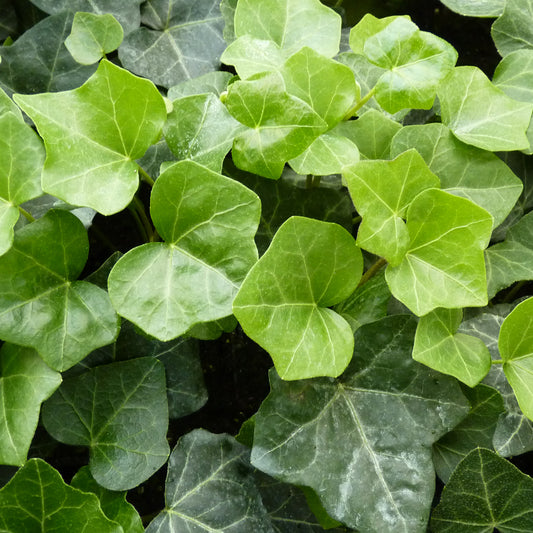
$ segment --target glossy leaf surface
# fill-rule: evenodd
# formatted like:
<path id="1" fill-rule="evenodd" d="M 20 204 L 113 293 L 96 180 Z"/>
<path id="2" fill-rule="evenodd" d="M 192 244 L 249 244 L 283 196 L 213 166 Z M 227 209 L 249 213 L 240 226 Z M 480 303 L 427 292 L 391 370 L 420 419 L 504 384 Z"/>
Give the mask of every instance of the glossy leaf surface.
<path id="1" fill-rule="evenodd" d="M 466 16 L 487 17 L 495 17 L 502 14 L 506 0 L 480 0 L 473 2 L 470 0 L 441 0 L 449 9 Z"/>
<path id="2" fill-rule="evenodd" d="M 213 71 L 198 77 L 180 83 L 169 88 L 167 96 L 170 100 L 174 100 L 188 96 L 210 93 L 220 96 L 227 88 L 229 80 L 234 76 L 231 73 L 223 71 Z"/>
<path id="3" fill-rule="evenodd" d="M 498 65 L 494 73 L 493 83 L 511 97 L 517 100 L 528 102 L 533 102 L 533 50 L 526 49 L 514 51 L 505 57 Z"/>
<path id="4" fill-rule="evenodd" d="M 506 0 L 503 13 L 494 23 L 491 31 L 492 37 L 500 54 L 504 57 L 516 50 L 525 49 L 533 49 L 533 7 L 528 0 Z"/>

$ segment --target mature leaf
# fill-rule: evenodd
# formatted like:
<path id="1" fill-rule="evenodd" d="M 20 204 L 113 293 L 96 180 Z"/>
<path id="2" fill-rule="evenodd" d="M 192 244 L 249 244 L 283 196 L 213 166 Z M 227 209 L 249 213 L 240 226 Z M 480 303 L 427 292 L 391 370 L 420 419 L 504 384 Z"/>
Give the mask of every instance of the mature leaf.
<path id="1" fill-rule="evenodd" d="M 50 367 L 62 371 L 72 366 L 93 350 L 114 340 L 118 332 L 118 320 L 105 291 L 85 281 L 75 281 L 85 264 L 88 252 L 88 241 L 87 234 L 80 221 L 67 211 L 51 210 L 42 218 L 18 231 L 12 248 L 0 258 L 0 338 L 6 341 L 35 348 Z"/>
<path id="2" fill-rule="evenodd" d="M 491 34 L 500 55 L 505 56 L 519 49 L 533 49 L 533 5 L 527 0 L 506 0 L 503 13 L 494 23 L 492 27 Z"/>
<path id="3" fill-rule="evenodd" d="M 221 33 L 224 23 L 219 6 L 219 0 L 196 0 L 193 4 L 188 0 L 149 0 L 142 5 L 142 21 L 148 27 L 140 27 L 126 36 L 119 50 L 119 57 L 125 68 L 141 76 L 149 78 L 158 85 L 170 87 L 188 79 L 197 77 L 218 68 L 220 56 L 226 45 Z"/>
<path id="4" fill-rule="evenodd" d="M 339 315 L 328 308 L 347 298 L 354 290 L 361 276 L 363 265 L 362 255 L 350 234 L 338 225 L 301 217 L 292 217 L 280 227 L 267 251 L 250 271 L 234 301 L 233 312 L 247 335 L 270 353 L 278 372 L 283 379 L 299 379 L 322 375 L 337 376 L 345 369 L 352 356 L 353 348 L 353 336 L 349 324 Z"/>
<path id="5" fill-rule="evenodd" d="M 103 214 L 108 215 L 122 210 L 129 204 L 138 186 L 137 165 L 133 160 L 142 157 L 148 147 L 158 139 L 166 116 L 166 109 L 163 99 L 151 82 L 138 78 L 104 59 L 99 65 L 97 72 L 82 86 L 77 89 L 56 94 L 15 95 L 15 101 L 32 118 L 45 142 L 47 156 L 42 177 L 43 190 L 73 204 L 91 207 Z"/>
<path id="6" fill-rule="evenodd" d="M 518 531 L 530 531 L 533 527 L 533 508 L 530 503 L 533 496 L 533 482 L 530 477 L 524 474 L 513 465 L 490 450 L 479 448 L 469 453 L 459 464 L 442 494 L 441 501 L 432 514 L 431 530 L 437 533 L 490 533 L 496 529 L 501 533 L 514 533 Z"/>
<path id="7" fill-rule="evenodd" d="M 467 145 L 455 138 L 447 127 L 441 124 L 428 124 L 403 127 L 392 140 L 391 155 L 395 156 L 410 148 L 414 148 L 420 153 L 431 170 L 439 177 L 442 189 L 461 197 L 467 198 L 487 210 L 494 217 L 494 227 L 499 226 L 507 216 L 516 202 L 522 190 L 522 183 L 502 160 L 492 153 Z"/>
<path id="8" fill-rule="evenodd" d="M 438 374 L 413 361 L 410 355 L 416 322 L 412 317 L 394 316 L 361 327 L 355 334 L 356 350 L 351 364 L 343 376 L 336 380 L 325 378 L 285 383 L 271 373 L 271 392 L 256 415 L 252 464 L 261 470 L 283 481 L 314 488 L 331 517 L 364 532 L 425 532 L 434 489 L 433 467 L 431 461 L 431 444 L 455 426 L 468 411 L 467 403 L 454 380 Z"/>
<path id="9" fill-rule="evenodd" d="M 226 90 L 229 82 L 233 76 L 231 73 L 223 71 L 214 71 L 203 75 L 180 83 L 169 88 L 167 96 L 170 100 L 174 100 L 188 96 L 209 93 L 219 96 Z"/>
<path id="10" fill-rule="evenodd" d="M 490 82 L 480 69 L 476 67 L 463 66 L 455 68 L 439 87 L 438 94 L 441 106 L 441 112 L 442 122 L 449 127 L 455 136 L 466 143 L 488 151 L 497 151 L 520 150 L 529 148 L 529 142 L 525 133 L 530 123 L 533 105 L 517 101 L 508 97 L 503 91 Z"/>
<path id="11" fill-rule="evenodd" d="M 162 466 L 168 457 L 169 449 L 166 439 L 168 424 L 168 413 L 163 365 L 154 358 L 146 357 L 93 368 L 81 375 L 65 379 L 59 389 L 43 406 L 43 422 L 47 431 L 57 440 L 66 444 L 90 447 L 90 468 L 92 476 L 102 486 L 111 490 L 127 490 L 143 482 Z"/>
<path id="12" fill-rule="evenodd" d="M 97 531 L 101 533 L 123 533 L 123 528 L 117 523 L 113 522 L 106 517 L 101 508 L 97 497 L 93 494 L 87 494 L 66 484 L 56 470 L 40 459 L 30 459 L 15 475 L 7 485 L 0 489 L 0 530 L 5 533 L 36 532 L 51 533 L 61 531 L 72 530 L 73 524 L 80 531 Z"/>
<path id="13" fill-rule="evenodd" d="M 502 90 L 509 96 L 517 100 L 528 102 L 533 102 L 533 50 L 526 49 L 514 51 L 505 57 L 497 66 L 492 80 L 494 84 Z"/>
<path id="14" fill-rule="evenodd" d="M 477 0 L 475 3 L 470 0 L 441 0 L 448 8 L 458 13 L 466 16 L 485 17 L 496 17 L 502 14 L 506 0 Z"/>
<path id="15" fill-rule="evenodd" d="M 74 16 L 71 33 L 65 41 L 65 45 L 71 54 L 77 62 L 85 65 L 89 65 L 98 61 L 107 54 L 118 48 L 122 41 L 123 37 L 123 29 L 119 22 L 110 14 L 105 14 L 101 15 L 83 12 L 77 12 Z"/>
<path id="16" fill-rule="evenodd" d="M 14 8 L 12 3 L 8 0 L 0 0 L 0 39 L 2 40 L 17 33 L 17 28 L 18 24 L 17 15 Z"/>
<path id="17" fill-rule="evenodd" d="M 360 162 L 345 169 L 343 175 L 347 183 L 349 191 L 357 211 L 363 218 L 358 230 L 357 243 L 360 247 L 370 252 L 385 257 L 392 267 L 399 265 L 410 246 L 410 234 L 404 221 L 408 207 L 416 196 L 424 190 L 439 186 L 439 180 L 429 169 L 420 155 L 414 150 L 409 150 L 392 161 L 373 160 Z"/>
<path id="18" fill-rule="evenodd" d="M 224 25 L 223 36 L 225 41 L 229 44 L 235 40 L 234 22 L 235 12 L 238 0 L 221 0 L 220 4 L 220 8 L 222 15 L 224 19 Z"/>
<path id="19" fill-rule="evenodd" d="M 51 395 L 61 382 L 60 374 L 52 370 L 47 366 L 33 349 L 25 348 L 5 343 L 0 350 L 0 464 L 22 466 L 26 461 L 28 450 L 37 426 L 41 403 Z"/>
<path id="20" fill-rule="evenodd" d="M 387 266 L 386 277 L 393 295 L 420 317 L 438 307 L 455 308 L 487 305 L 487 293 L 483 251 L 488 244 L 492 229 L 492 217 L 484 210 L 468 200 L 437 189 L 428 189 L 418 195 L 408 208 L 407 215 L 407 227 L 411 240 L 409 249 L 398 267 Z"/>
<path id="21" fill-rule="evenodd" d="M 258 257 L 253 238 L 259 221 L 260 203 L 256 195 L 241 184 L 189 161 L 181 161 L 169 167 L 159 177 L 152 191 L 151 212 L 155 228 L 166 242 L 145 244 L 129 251 L 114 267 L 109 278 L 109 293 L 115 307 L 120 314 L 159 340 L 170 340 L 184 333 L 196 323 L 216 320 L 231 315 L 233 299 L 244 277 Z"/>

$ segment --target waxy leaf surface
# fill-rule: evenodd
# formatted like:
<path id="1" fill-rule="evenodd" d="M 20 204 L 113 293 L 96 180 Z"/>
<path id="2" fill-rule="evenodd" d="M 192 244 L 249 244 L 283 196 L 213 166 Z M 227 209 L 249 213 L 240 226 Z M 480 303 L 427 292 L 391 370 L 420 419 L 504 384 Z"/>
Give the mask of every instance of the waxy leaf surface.
<path id="1" fill-rule="evenodd" d="M 174 100 L 188 96 L 198 95 L 206 93 L 211 93 L 220 96 L 227 88 L 229 81 L 233 76 L 231 73 L 223 71 L 213 71 L 192 79 L 184 81 L 169 88 L 167 96 L 170 100 Z"/>
<path id="2" fill-rule="evenodd" d="M 461 393 L 456 381 L 441 375 L 413 361 L 410 355 L 416 323 L 412 317 L 394 316 L 361 327 L 355 334 L 355 353 L 352 362 L 344 374 L 336 380 L 327 378 L 289 382 L 284 382 L 271 372 L 271 392 L 256 414 L 252 462 L 257 468 L 285 482 L 311 487 L 317 494 L 330 516 L 356 529 L 367 532 L 424 533 L 434 491 L 434 479 L 431 451 L 432 443 L 456 425 L 468 411 L 468 405 Z M 344 438 L 331 438 L 332 433 Z"/>
<path id="3" fill-rule="evenodd" d="M 478 0 L 474 2 L 470 0 L 441 0 L 447 7 L 453 11 L 466 16 L 485 17 L 496 17 L 502 14 L 506 1 L 507 0 Z"/>
<path id="4" fill-rule="evenodd" d="M 267 251 L 249 272 L 234 302 L 233 312 L 247 335 L 270 353 L 278 372 L 283 379 L 301 379 L 321 375 L 338 376 L 346 367 L 351 358 L 353 350 L 353 336 L 349 324 L 339 315 L 328 308 L 347 298 L 354 290 L 361 276 L 363 265 L 362 254 L 349 233 L 338 225 L 300 217 L 292 217 L 280 227 Z"/>
<path id="5" fill-rule="evenodd" d="M 43 406 L 43 422 L 47 431 L 57 440 L 66 444 L 90 447 L 90 468 L 92 476 L 102 486 L 111 490 L 127 490 L 143 482 L 165 463 L 169 452 L 166 434 L 168 427 L 168 413 L 164 369 L 161 363 L 151 357 L 147 357 L 96 367 L 81 375 L 65 379 L 59 389 Z"/>
<path id="6" fill-rule="evenodd" d="M 533 49 L 533 5 L 527 0 L 505 0 L 505 4 L 503 13 L 494 23 L 492 27 L 491 34 L 499 53 L 504 57 L 516 50 L 525 49 Z"/>
<path id="7" fill-rule="evenodd" d="M 141 157 L 150 145 L 157 141 L 166 117 L 166 109 L 163 99 L 152 83 L 136 77 L 104 59 L 100 64 L 96 73 L 82 86 L 77 89 L 56 94 L 16 95 L 15 100 L 32 119 L 44 140 L 47 153 L 42 179 L 43 190 L 72 204 L 91 207 L 103 214 L 108 215 L 122 210 L 129 204 L 138 186 L 137 166 L 134 160 Z"/>
<path id="8" fill-rule="evenodd" d="M 242 185 L 193 162 L 183 161 L 173 165 L 160 175 L 152 190 L 151 207 L 152 218 L 157 231 L 166 242 L 145 244 L 131 250 L 117 262 L 109 277 L 109 293 L 115 307 L 120 314 L 159 340 L 167 341 L 177 337 L 197 323 L 215 320 L 231 315 L 233 299 L 245 275 L 258 258 L 253 239 L 259 222 L 260 202 L 255 194 Z"/>
<path id="9" fill-rule="evenodd" d="M 511 97 L 517 100 L 528 102 L 533 102 L 533 50 L 518 50 L 506 56 L 498 65 L 494 73 L 493 79 L 493 83 Z"/>
<path id="10" fill-rule="evenodd" d="M 35 348 L 50 367 L 62 371 L 72 366 L 93 350 L 114 340 L 118 332 L 118 320 L 108 296 L 104 290 L 84 281 L 75 281 L 85 265 L 88 251 L 87 233 L 79 220 L 67 211 L 51 210 L 43 217 L 17 231 L 12 248 L 0 258 L 0 338 L 12 343 Z"/>

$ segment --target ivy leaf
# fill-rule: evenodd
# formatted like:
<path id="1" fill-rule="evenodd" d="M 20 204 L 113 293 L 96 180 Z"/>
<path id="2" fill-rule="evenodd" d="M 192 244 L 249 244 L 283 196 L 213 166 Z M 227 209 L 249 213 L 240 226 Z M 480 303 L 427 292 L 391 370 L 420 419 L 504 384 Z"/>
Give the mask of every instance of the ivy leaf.
<path id="1" fill-rule="evenodd" d="M 370 252 L 385 257 L 392 267 L 399 265 L 410 245 L 410 233 L 404 221 L 408 207 L 416 196 L 421 192 L 432 187 L 439 187 L 439 180 L 428 168 L 421 156 L 414 150 L 409 150 L 392 161 L 383 161 L 379 160 L 363 161 L 345 169 L 343 175 L 347 183 L 349 191 L 357 211 L 363 218 L 358 230 L 357 243 L 360 247 Z"/>
<path id="2" fill-rule="evenodd" d="M 256 195 L 241 184 L 189 161 L 182 161 L 171 166 L 161 174 L 152 190 L 151 213 L 155 227 L 166 242 L 145 244 L 131 250 L 118 261 L 109 276 L 109 294 L 118 313 L 137 325 L 149 334 L 164 342 L 186 333 L 195 323 L 213 321 L 231 315 L 233 299 L 247 272 L 258 258 L 253 239 L 259 221 L 260 203 Z"/>
<path id="3" fill-rule="evenodd" d="M 168 427 L 168 413 L 163 365 L 153 358 L 147 357 L 96 367 L 81 375 L 65 379 L 59 389 L 43 406 L 43 422 L 47 431 L 57 440 L 66 444 L 90 447 L 90 468 L 92 476 L 102 486 L 111 490 L 128 490 L 143 482 L 165 463 L 169 452 L 166 434 Z"/>
<path id="4" fill-rule="evenodd" d="M 328 308 L 345 299 L 353 292 L 361 276 L 363 267 L 362 255 L 350 234 L 338 225 L 300 217 L 292 217 L 280 227 L 267 251 L 250 271 L 234 301 L 233 312 L 247 335 L 270 353 L 278 372 L 283 379 L 301 379 L 320 375 L 337 376 L 345 369 L 352 356 L 353 348 L 353 338 L 350 326 L 341 316 Z"/>
<path id="5" fill-rule="evenodd" d="M 468 200 L 437 189 L 429 189 L 419 194 L 410 205 L 407 212 L 407 229 L 411 239 L 410 246 L 400 265 L 396 267 L 389 265 L 386 271 L 386 277 L 393 295 L 418 316 L 423 316 L 438 307 L 454 308 L 487 305 L 487 293 L 483 250 L 488 245 L 492 229 L 492 217 L 484 210 Z"/>
<path id="6" fill-rule="evenodd" d="M 497 17 L 502 14 L 506 0 L 477 0 L 476 2 L 472 2 L 469 0 L 441 0 L 450 10 L 465 16 L 486 17 Z"/>
<path id="7" fill-rule="evenodd" d="M 169 88 L 167 96 L 171 101 L 189 96 L 198 95 L 206 93 L 211 93 L 220 96 L 227 88 L 229 82 L 233 76 L 231 73 L 223 71 L 213 71 L 192 79 L 184 81 Z"/>
<path id="8" fill-rule="evenodd" d="M 22 531 L 41 531 L 45 533 L 51 533 L 71 528 L 74 523 L 78 529 L 102 533 L 124 533 L 122 527 L 105 516 L 95 495 L 82 492 L 65 484 L 59 473 L 44 461 L 40 459 L 30 459 L 0 491 L 0 528 L 7 533 L 18 533 Z"/>
<path id="9" fill-rule="evenodd" d="M 442 83 L 439 87 L 438 94 L 441 106 L 441 112 L 442 122 L 449 127 L 455 136 L 466 143 L 488 151 L 497 151 L 520 150 L 529 148 L 529 142 L 525 134 L 530 122 L 533 105 L 517 101 L 508 97 L 502 90 L 498 88 L 476 67 L 463 66 L 455 68 Z"/>
<path id="10" fill-rule="evenodd" d="M 491 34 L 499 53 L 504 57 L 517 50 L 524 49 L 533 49 L 533 6 L 526 0 L 506 0 L 504 5 L 503 14 L 492 24 Z"/>
<path id="11" fill-rule="evenodd" d="M 498 531 L 502 533 L 509 533 L 517 531 L 530 531 L 533 527 L 533 509 L 530 503 L 533 496 L 533 482 L 530 477 L 524 474 L 513 465 L 490 450 L 479 448 L 469 453 L 459 464 L 442 494 L 441 500 L 432 515 L 431 530 L 437 533 L 473 533 Z"/>
<path id="12" fill-rule="evenodd" d="M 188 79 L 197 77 L 210 71 L 218 69 L 220 56 L 226 45 L 222 35 L 222 31 L 224 22 L 220 11 L 219 0 L 196 0 L 192 9 L 188 0 L 149 0 L 142 5 L 142 21 L 147 27 L 140 27 L 126 36 L 119 50 L 119 57 L 124 67 L 140 76 L 147 77 L 159 86 L 170 87 Z"/>
<path id="13" fill-rule="evenodd" d="M 469 410 L 455 380 L 438 374 L 413 361 L 410 355 L 416 323 L 412 317 L 396 315 L 361 327 L 355 334 L 355 353 L 352 362 L 344 374 L 336 380 L 325 378 L 292 382 L 284 382 L 271 372 L 271 392 L 256 414 L 252 464 L 261 470 L 285 482 L 310 487 L 316 491 L 327 512 L 334 518 L 353 528 L 369 532 L 425 532 L 434 489 L 434 477 L 430 451 L 432 443 L 456 425 Z M 331 438 L 332 428 L 344 438 Z"/>
<path id="14" fill-rule="evenodd" d="M 239 0 L 221 0 L 220 4 L 220 8 L 222 15 L 224 19 L 224 25 L 223 36 L 225 41 L 230 45 L 235 39 L 234 25 L 234 21 L 236 6 Z"/>
<path id="15" fill-rule="evenodd" d="M 47 154 L 42 177 L 42 184 L 45 191 L 70 203 L 90 207 L 107 216 L 122 210 L 129 204 L 138 186 L 137 166 L 134 160 L 141 157 L 158 138 L 167 115 L 163 99 L 151 82 L 136 77 L 106 60 L 102 60 L 96 73 L 83 85 L 77 89 L 56 94 L 14 95 L 15 102 L 32 118 L 45 142 Z"/>
<path id="16" fill-rule="evenodd" d="M 25 348 L 5 343 L 0 350 L 0 464 L 7 465 L 21 466 L 25 463 L 30 445 L 37 427 L 41 403 L 51 395 L 61 382 L 60 374 L 52 370 L 47 366 L 33 349 Z"/>
<path id="17" fill-rule="evenodd" d="M 114 340 L 118 332 L 118 319 L 105 291 L 85 281 L 75 281 L 85 264 L 88 252 L 88 240 L 86 231 L 80 221 L 71 213 L 61 210 L 52 210 L 37 221 L 24 227 L 17 232 L 12 248 L 0 258 L 0 338 L 6 341 L 35 348 L 51 368 L 62 371 L 72 366 L 93 350 Z"/>
<path id="18" fill-rule="evenodd" d="M 77 12 L 74 16 L 71 32 L 65 41 L 65 45 L 71 54 L 77 62 L 86 65 L 90 65 L 98 61 L 107 54 L 118 48 L 122 41 L 123 37 L 123 29 L 119 22 L 110 14 L 106 14 L 100 15 L 91 13 Z"/>

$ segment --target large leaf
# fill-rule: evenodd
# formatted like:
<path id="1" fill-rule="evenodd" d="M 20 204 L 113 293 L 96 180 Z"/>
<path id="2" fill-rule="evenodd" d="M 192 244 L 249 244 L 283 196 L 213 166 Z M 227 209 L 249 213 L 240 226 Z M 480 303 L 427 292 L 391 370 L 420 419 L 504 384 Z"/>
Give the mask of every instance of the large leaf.
<path id="1" fill-rule="evenodd" d="M 355 334 L 355 354 L 351 364 L 343 375 L 336 380 L 324 378 L 285 383 L 271 373 L 271 392 L 256 415 L 252 463 L 259 469 L 284 481 L 314 488 L 331 517 L 364 532 L 424 533 L 434 491 L 434 475 L 431 460 L 431 444 L 455 426 L 468 411 L 468 405 L 455 381 L 414 362 L 410 356 L 416 322 L 412 317 L 394 316 L 361 327 Z"/>
<path id="2" fill-rule="evenodd" d="M 222 36 L 223 20 L 219 6 L 219 0 L 196 0 L 193 5 L 187 0 L 149 0 L 142 5 L 142 21 L 147 27 L 141 27 L 127 35 L 119 49 L 119 57 L 124 67 L 141 76 L 149 78 L 156 84 L 169 87 L 188 79 L 196 77 L 218 68 L 220 56 L 226 45 Z"/>
<path id="3" fill-rule="evenodd" d="M 41 403 L 51 395 L 61 382 L 60 374 L 52 370 L 47 366 L 33 349 L 25 348 L 5 343 L 0 350 L 0 464 L 20 466 L 24 464 L 38 421 Z"/>
<path id="4" fill-rule="evenodd" d="M 170 340 L 184 333 L 197 323 L 215 320 L 231 315 L 233 299 L 244 277 L 257 258 L 257 252 L 253 240 L 259 220 L 260 204 L 256 195 L 241 184 L 188 160 L 173 165 L 160 175 L 152 191 L 151 212 L 155 228 L 166 242 L 145 244 L 130 251 L 117 262 L 109 277 L 109 293 L 115 307 L 120 314 L 159 340 Z"/>
<path id="5" fill-rule="evenodd" d="M 18 231 L 11 249 L 0 258 L 0 338 L 13 343 L 35 348 L 51 368 L 62 371 L 72 366 L 93 350 L 114 340 L 118 332 L 118 320 L 108 296 L 104 290 L 84 281 L 75 281 L 85 265 L 88 252 L 88 240 L 86 231 L 81 223 L 74 215 L 62 210 L 51 210 L 42 218 Z"/>
<path id="6" fill-rule="evenodd" d="M 483 251 L 488 244 L 492 229 L 492 217 L 484 210 L 468 200 L 437 189 L 429 189 L 419 194 L 410 205 L 407 212 L 407 229 L 411 238 L 409 249 L 398 267 L 387 266 L 386 275 L 392 294 L 417 315 L 422 316 L 438 307 L 455 308 L 487 305 L 487 293 Z"/>
<path id="7" fill-rule="evenodd" d="M 533 49 L 533 6 L 529 0 L 505 0 L 505 4 L 503 14 L 493 23 L 491 34 L 499 53 L 503 56 L 505 56 L 519 49 Z"/>
<path id="8" fill-rule="evenodd" d="M 80 88 L 56 94 L 15 95 L 15 100 L 33 120 L 45 142 L 47 157 L 43 171 L 42 182 L 45 191 L 70 203 L 91 207 L 103 214 L 108 215 L 122 210 L 129 204 L 138 186 L 137 165 L 133 160 L 142 157 L 148 147 L 158 139 L 166 116 L 166 109 L 163 99 L 151 82 L 138 78 L 104 59 L 99 65 L 97 72 Z"/>
<path id="9" fill-rule="evenodd" d="M 470 0 L 441 0 L 448 8 L 458 13 L 466 16 L 487 17 L 495 17 L 502 14 L 506 0 L 478 0 L 474 2 Z"/>
<path id="10" fill-rule="evenodd" d="M 351 358 L 353 350 L 353 338 L 350 326 L 341 316 L 328 308 L 347 298 L 354 290 L 362 273 L 363 263 L 361 253 L 350 234 L 338 225 L 300 217 L 292 217 L 280 227 L 267 251 L 249 272 L 234 302 L 233 311 L 246 334 L 269 352 L 282 379 L 299 379 L 316 376 L 338 376 L 346 367 Z"/>
<path id="11" fill-rule="evenodd" d="M 198 77 L 180 83 L 169 88 L 167 96 L 170 100 L 174 100 L 188 96 L 210 93 L 220 96 L 227 88 L 229 81 L 234 77 L 230 72 L 220 71 L 213 71 Z"/>
<path id="12" fill-rule="evenodd" d="M 162 466 L 168 457 L 169 449 L 166 439 L 168 416 L 164 368 L 155 358 L 147 357 L 96 367 L 81 375 L 65 379 L 59 389 L 43 406 L 43 422 L 48 432 L 57 440 L 66 444 L 90 447 L 90 468 L 92 476 L 102 486 L 111 490 L 127 490 L 143 482 Z"/>
<path id="13" fill-rule="evenodd" d="M 6 533 L 36 532 L 49 533 L 70 530 L 75 527 L 80 531 L 97 531 L 101 533 L 124 533 L 123 529 L 119 524 L 108 519 L 103 512 L 97 497 L 93 494 L 87 494 L 66 484 L 56 470 L 40 459 L 31 459 L 15 475 L 7 485 L 0 489 L 0 530 Z"/>
<path id="14" fill-rule="evenodd" d="M 513 465 L 490 450 L 479 448 L 469 453 L 459 464 L 442 494 L 441 501 L 432 514 L 431 530 L 437 533 L 489 533 L 497 529 L 501 533 L 515 533 L 519 531 L 531 531 L 533 527 L 533 507 L 531 503 L 533 496 L 533 480 L 519 470 Z"/>

